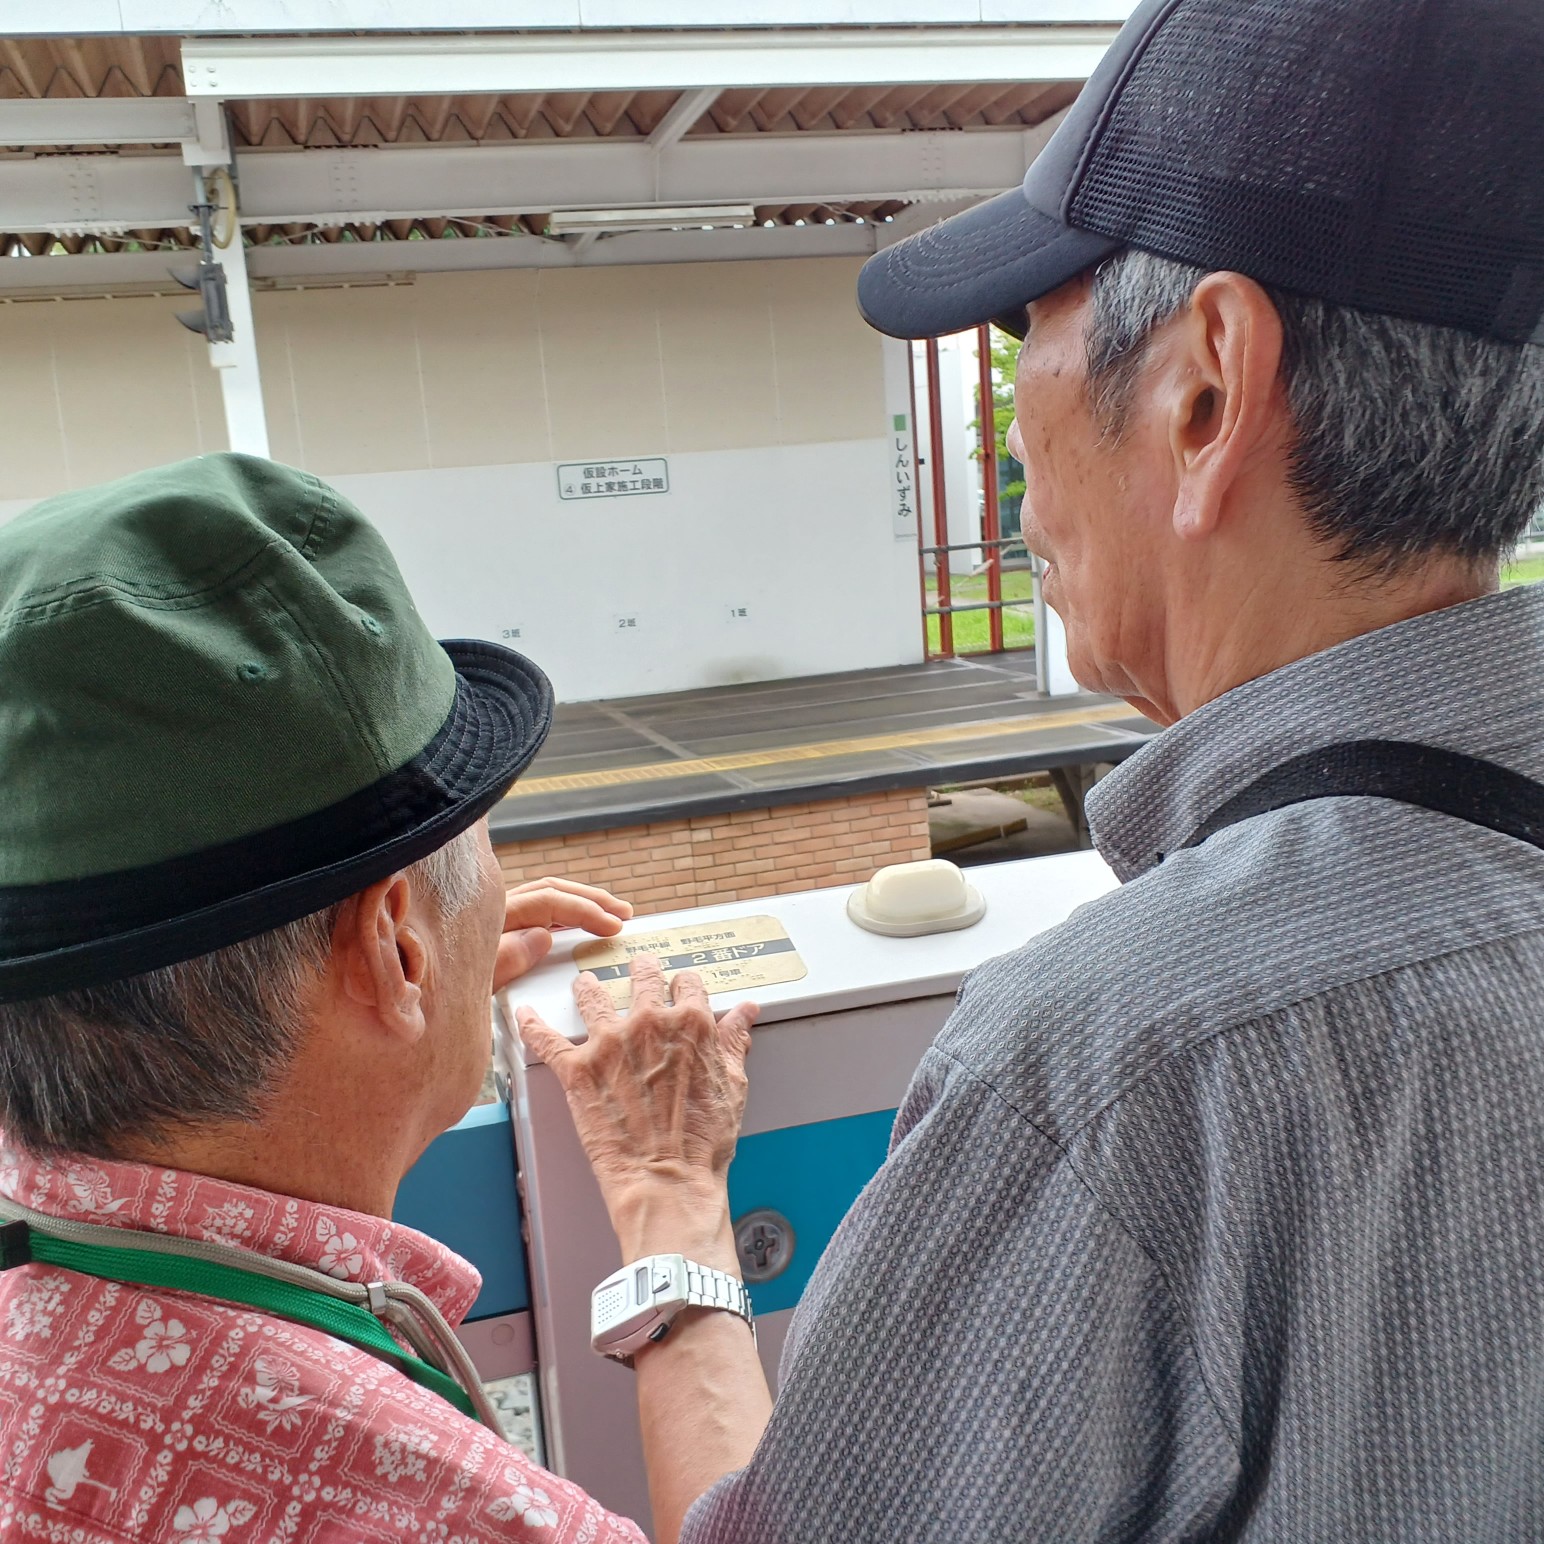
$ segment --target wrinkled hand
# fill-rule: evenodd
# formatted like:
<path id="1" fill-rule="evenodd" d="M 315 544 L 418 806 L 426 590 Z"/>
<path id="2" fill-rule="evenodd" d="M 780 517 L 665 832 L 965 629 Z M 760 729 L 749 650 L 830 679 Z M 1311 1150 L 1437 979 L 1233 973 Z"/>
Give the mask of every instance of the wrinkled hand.
<path id="1" fill-rule="evenodd" d="M 703 1200 L 714 1210 L 713 1228 L 722 1221 L 724 1180 L 735 1148 L 746 1097 L 745 1061 L 758 1008 L 753 1004 L 739 1004 L 716 1020 L 700 976 L 682 971 L 667 988 L 659 959 L 642 954 L 631 961 L 632 1008 L 620 1016 L 595 975 L 584 973 L 575 981 L 575 997 L 590 1037 L 577 1046 L 546 1024 L 532 1008 L 517 1008 L 517 1022 L 526 1046 L 551 1068 L 564 1090 L 579 1134 L 625 1248 L 630 1230 L 640 1228 L 639 1211 L 658 1217 L 661 1211 Z M 637 1234 L 638 1249 L 649 1241 Z"/>
<path id="2" fill-rule="evenodd" d="M 634 911 L 631 905 L 601 888 L 559 878 L 541 878 L 507 889 L 504 928 L 496 957 L 493 984 L 495 992 L 535 967 L 552 950 L 552 930 L 567 927 L 578 928 L 600 937 L 614 936 Z"/>

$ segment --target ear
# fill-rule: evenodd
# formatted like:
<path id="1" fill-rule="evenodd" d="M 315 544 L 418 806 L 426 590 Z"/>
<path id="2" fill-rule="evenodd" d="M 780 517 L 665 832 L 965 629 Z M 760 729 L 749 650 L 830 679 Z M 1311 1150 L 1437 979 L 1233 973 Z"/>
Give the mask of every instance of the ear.
<path id="1" fill-rule="evenodd" d="M 1214 532 L 1223 518 L 1229 494 L 1255 455 L 1277 437 L 1281 428 L 1278 377 L 1283 343 L 1280 319 L 1265 290 L 1252 279 L 1233 273 L 1212 273 L 1202 281 L 1177 326 L 1175 358 L 1177 387 L 1168 432 L 1176 477 L 1173 529 L 1183 539 L 1200 539 Z"/>
<path id="2" fill-rule="evenodd" d="M 352 1001 L 368 1012 L 387 1033 L 416 1042 L 427 1030 L 422 998 L 430 957 L 424 938 L 410 917 L 410 887 L 405 875 L 398 872 L 345 901 L 334 929 L 333 952 L 340 965 L 343 990 Z"/>

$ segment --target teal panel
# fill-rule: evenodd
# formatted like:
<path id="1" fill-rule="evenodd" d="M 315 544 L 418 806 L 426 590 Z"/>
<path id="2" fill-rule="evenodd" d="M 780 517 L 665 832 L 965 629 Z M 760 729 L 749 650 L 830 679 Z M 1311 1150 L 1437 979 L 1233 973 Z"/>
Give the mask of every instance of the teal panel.
<path id="1" fill-rule="evenodd" d="M 757 1314 L 793 1308 L 836 1227 L 886 1157 L 896 1111 L 888 1110 L 760 1133 L 741 1139 L 728 1177 L 732 1216 L 738 1217 L 751 1210 L 768 1206 L 784 1215 L 795 1230 L 796 1244 L 790 1267 L 779 1277 L 751 1288 Z"/>
<path id="2" fill-rule="evenodd" d="M 404 1178 L 396 1199 L 394 1220 L 431 1236 L 471 1262 L 483 1276 L 483 1288 L 468 1317 L 473 1320 L 529 1309 L 530 1299 L 508 1108 L 502 1102 L 474 1107 L 462 1121 L 436 1139 Z"/>
<path id="3" fill-rule="evenodd" d="M 435 1141 L 403 1179 L 393 1218 L 439 1240 L 478 1268 L 485 1284 L 468 1318 L 479 1319 L 529 1309 L 530 1298 L 508 1111 L 501 1103 L 479 1107 Z M 757 1313 L 769 1313 L 794 1306 L 835 1228 L 886 1156 L 895 1112 L 888 1110 L 756 1134 L 741 1140 L 728 1179 L 733 1216 L 765 1206 L 784 1214 L 795 1230 L 796 1246 L 791 1266 L 782 1276 L 751 1288 Z"/>

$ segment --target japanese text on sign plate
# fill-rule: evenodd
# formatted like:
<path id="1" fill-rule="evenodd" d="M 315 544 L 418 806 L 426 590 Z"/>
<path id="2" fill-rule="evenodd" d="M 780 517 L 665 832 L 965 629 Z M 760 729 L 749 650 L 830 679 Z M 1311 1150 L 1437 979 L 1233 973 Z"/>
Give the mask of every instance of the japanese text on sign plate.
<path id="1" fill-rule="evenodd" d="M 623 461 L 597 461 L 559 465 L 558 470 L 559 495 L 563 499 L 586 499 L 669 492 L 668 463 L 662 458 Z"/>
<path id="2" fill-rule="evenodd" d="M 913 464 L 911 440 L 905 415 L 896 415 L 894 441 L 895 516 L 900 521 L 910 521 L 915 515 Z"/>
<path id="3" fill-rule="evenodd" d="M 687 927 L 579 945 L 573 953 L 577 968 L 591 971 L 620 1008 L 625 1007 L 630 996 L 630 960 L 645 952 L 658 958 L 667 978 L 682 970 L 697 970 L 709 994 L 791 982 L 802 978 L 807 970 L 782 923 L 768 915 L 696 923 Z"/>

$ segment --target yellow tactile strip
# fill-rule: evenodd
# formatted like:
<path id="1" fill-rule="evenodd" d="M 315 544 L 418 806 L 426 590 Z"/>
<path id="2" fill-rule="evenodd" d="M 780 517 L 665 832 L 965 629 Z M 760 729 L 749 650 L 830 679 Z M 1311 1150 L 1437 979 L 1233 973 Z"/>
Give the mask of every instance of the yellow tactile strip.
<path id="1" fill-rule="evenodd" d="M 960 740 L 973 740 L 1095 723 L 1128 715 L 1130 710 L 1116 703 L 1093 707 L 1019 717 L 748 751 L 717 757 L 661 762 L 519 781 L 511 791 L 513 797 L 584 790 L 739 770 L 784 763 L 820 760 L 854 754 L 919 747 Z"/>

